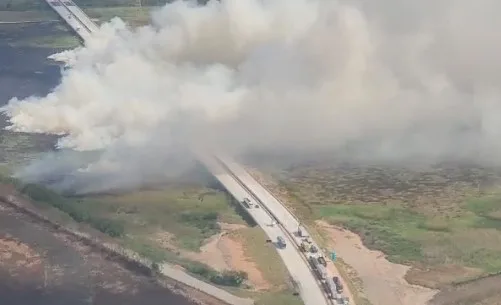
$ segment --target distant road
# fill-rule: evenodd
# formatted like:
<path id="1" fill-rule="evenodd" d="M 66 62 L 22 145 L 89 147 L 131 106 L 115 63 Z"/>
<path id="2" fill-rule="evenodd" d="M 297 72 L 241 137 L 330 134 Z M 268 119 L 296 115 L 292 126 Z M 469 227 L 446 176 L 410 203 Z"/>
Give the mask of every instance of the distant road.
<path id="1" fill-rule="evenodd" d="M 98 26 L 71 0 L 44 0 L 71 28 L 84 42 L 88 40 L 92 35 L 92 33 L 98 30 Z"/>
<path id="2" fill-rule="evenodd" d="M 276 249 L 294 281 L 298 284 L 298 291 L 305 305 L 327 305 L 332 303 L 326 298 L 318 281 L 310 269 L 308 264 L 296 246 L 292 236 L 278 223 L 273 215 L 271 215 L 266 207 L 262 205 L 261 201 L 257 198 L 217 159 L 209 154 L 202 153 L 197 155 L 198 159 L 203 163 L 214 176 L 233 196 L 238 202 L 243 202 L 245 198 L 249 199 L 249 204 L 250 208 L 243 207 L 263 230 L 272 242 L 276 243 L 279 236 L 285 240 L 286 244 L 286 248 Z"/>

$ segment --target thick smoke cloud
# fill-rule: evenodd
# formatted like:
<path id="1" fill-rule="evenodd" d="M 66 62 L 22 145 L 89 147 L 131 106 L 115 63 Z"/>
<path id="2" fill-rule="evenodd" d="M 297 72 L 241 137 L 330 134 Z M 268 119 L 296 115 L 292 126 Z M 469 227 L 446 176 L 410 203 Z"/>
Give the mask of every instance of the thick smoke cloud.
<path id="1" fill-rule="evenodd" d="M 205 141 L 219 144 L 230 150 L 290 151 L 305 154 L 317 151 L 331 151 L 352 158 L 403 160 L 420 157 L 433 159 L 459 158 L 498 164 L 501 151 L 501 63 L 498 59 L 501 50 L 500 19 L 501 2 L 494 0 L 439 0 L 433 1 L 375 0 L 221 0 L 198 6 L 189 2 L 174 2 L 153 13 L 152 25 L 133 30 L 117 19 L 103 26 L 96 38 L 86 46 L 62 54 L 71 60 L 71 68 L 64 73 L 61 84 L 45 97 L 32 97 L 25 100 L 12 99 L 3 110 L 9 117 L 14 131 L 60 134 L 59 148 L 83 151 L 98 151 L 93 157 L 52 157 L 26 169 L 21 175 L 26 178 L 49 176 L 58 168 L 73 174 L 72 187 L 77 188 L 85 181 L 85 192 L 111 187 L 132 186 L 170 174 L 174 156 L 184 155 L 191 142 Z M 88 178 L 99 182 L 92 186 Z"/>

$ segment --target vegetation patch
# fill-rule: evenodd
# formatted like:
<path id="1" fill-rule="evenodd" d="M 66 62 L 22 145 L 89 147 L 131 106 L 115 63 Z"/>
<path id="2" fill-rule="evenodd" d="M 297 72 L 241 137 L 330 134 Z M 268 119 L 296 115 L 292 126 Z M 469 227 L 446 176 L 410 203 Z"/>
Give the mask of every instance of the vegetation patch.
<path id="1" fill-rule="evenodd" d="M 222 272 L 219 272 L 213 269 L 206 265 L 199 263 L 192 263 L 185 268 L 190 272 L 194 274 L 198 275 L 214 284 L 218 285 L 227 286 L 238 287 L 242 285 L 246 281 L 248 277 L 247 273 L 240 271 L 227 270 Z"/>
<path id="2" fill-rule="evenodd" d="M 373 249 L 379 250 L 392 256 L 393 260 L 402 263 L 406 263 L 410 261 L 421 261 L 424 257 L 419 243 L 411 237 L 419 236 L 419 224 L 423 221 L 421 216 L 399 207 L 389 207 L 373 205 L 337 205 L 333 206 L 322 207 L 318 209 L 319 216 L 327 219 L 334 224 L 341 225 L 360 235 L 364 243 L 369 247 Z"/>
<path id="3" fill-rule="evenodd" d="M 274 291 L 279 291 L 287 287 L 286 280 L 288 276 L 288 272 L 280 257 L 276 251 L 275 247 L 271 244 L 266 242 L 268 238 L 262 229 L 258 227 L 242 229 L 230 233 L 233 239 L 240 241 L 244 248 L 246 254 L 250 259 L 251 261 L 255 262 L 267 282 L 270 283 Z"/>
<path id="4" fill-rule="evenodd" d="M 145 190 L 121 194 L 96 196 L 92 198 L 92 202 L 99 202 L 99 206 L 94 205 L 94 212 L 112 219 L 120 219 L 125 225 L 128 235 L 139 237 L 162 230 L 170 233 L 175 237 L 173 241 L 175 245 L 190 251 L 198 251 L 205 240 L 220 231 L 218 222 L 243 224 L 243 220 L 238 215 L 229 203 L 225 193 L 205 188 L 201 186 L 185 185 L 171 185 L 161 189 Z"/>
<path id="5" fill-rule="evenodd" d="M 143 7 L 105 7 L 95 8 L 91 7 L 87 8 L 84 8 L 84 10 L 91 18 L 96 19 L 101 23 L 108 22 L 115 17 L 119 17 L 131 26 L 140 26 L 144 25 L 149 24 L 151 18 L 151 14 L 152 10 L 158 9 L 160 7 L 151 7 L 145 6 Z"/>
<path id="6" fill-rule="evenodd" d="M 200 230 L 201 234 L 203 238 L 207 238 L 220 232 L 220 227 L 218 223 L 218 213 L 211 211 L 200 212 L 196 211 L 188 211 L 180 214 L 180 220 L 185 223 L 192 225 Z"/>
<path id="7" fill-rule="evenodd" d="M 300 305 L 304 304 L 300 297 L 293 295 L 291 291 L 286 290 L 278 292 L 267 292 L 263 293 L 256 297 L 256 305 Z"/>
<path id="8" fill-rule="evenodd" d="M 451 222 L 447 219 L 443 217 L 431 217 L 427 219 L 424 219 L 418 226 L 419 228 L 427 231 L 444 232 L 450 232 L 451 230 Z"/>
<path id="9" fill-rule="evenodd" d="M 66 49 L 75 48 L 82 44 L 80 42 L 76 36 L 66 33 L 64 34 L 57 34 L 51 35 L 41 36 L 20 40 L 10 43 L 11 46 L 22 47 L 22 46 L 33 47 L 45 48 L 58 49 Z"/>
<path id="10" fill-rule="evenodd" d="M 317 219 L 323 219 L 358 233 L 367 247 L 384 252 L 390 261 L 413 265 L 415 272 L 408 277 L 411 282 L 415 279 L 418 284 L 436 287 L 437 283 L 435 279 L 440 278 L 440 286 L 501 271 L 501 193 L 499 187 L 501 183 L 501 170 L 465 164 L 447 164 L 400 166 L 387 164 L 371 165 L 340 163 L 335 160 L 318 158 L 315 162 L 298 162 L 292 166 L 285 164 L 280 168 L 262 166 L 261 171 L 269 172 L 277 183 L 270 183 L 272 191 L 286 199 L 292 209 L 308 224 Z M 259 160 L 254 160 L 253 166 L 260 167 Z M 441 270 L 438 274 L 432 270 Z"/>
<path id="11" fill-rule="evenodd" d="M 46 203 L 68 214 L 74 221 L 81 223 L 87 223 L 96 229 L 112 237 L 119 237 L 123 236 L 125 232 L 123 223 L 119 221 L 105 218 L 92 214 L 90 210 L 85 208 L 85 205 L 78 201 L 66 198 L 53 191 L 50 190 L 42 186 L 34 184 L 27 184 L 20 187 L 20 192 L 26 195 L 35 201 Z M 17 185 L 21 185 L 18 182 Z"/>

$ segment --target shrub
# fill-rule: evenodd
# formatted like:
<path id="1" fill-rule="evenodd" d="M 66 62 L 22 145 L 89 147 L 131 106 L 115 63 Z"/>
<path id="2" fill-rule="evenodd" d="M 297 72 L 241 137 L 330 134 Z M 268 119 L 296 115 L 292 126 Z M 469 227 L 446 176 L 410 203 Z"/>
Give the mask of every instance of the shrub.
<path id="1" fill-rule="evenodd" d="M 95 228 L 103 233 L 104 233 L 112 237 L 120 237 L 124 235 L 125 231 L 123 224 L 120 222 L 114 221 L 109 219 L 99 218 L 90 218 L 88 222 Z"/>
<path id="2" fill-rule="evenodd" d="M 212 283 L 219 285 L 226 286 L 238 287 L 242 285 L 248 277 L 247 273 L 242 271 L 238 271 L 228 270 L 221 272 L 219 272 L 203 264 L 197 263 L 192 263 L 186 266 L 186 268 L 190 273 L 196 274 L 206 279 Z"/>
<path id="3" fill-rule="evenodd" d="M 191 211 L 189 212 L 185 212 L 180 215 L 182 221 L 186 222 L 196 227 L 202 232 L 204 236 L 208 237 L 213 235 L 219 232 L 220 228 L 217 222 L 218 218 L 218 214 L 215 212 L 195 212 Z"/>
<path id="4" fill-rule="evenodd" d="M 35 201 L 44 202 L 64 212 L 77 222 L 82 223 L 87 223 L 101 232 L 113 237 L 119 237 L 124 235 L 125 231 L 123 224 L 117 221 L 92 216 L 85 208 L 84 203 L 77 203 L 76 201 L 66 198 L 55 192 L 43 186 L 34 184 L 27 184 L 20 189 L 21 192 Z"/>

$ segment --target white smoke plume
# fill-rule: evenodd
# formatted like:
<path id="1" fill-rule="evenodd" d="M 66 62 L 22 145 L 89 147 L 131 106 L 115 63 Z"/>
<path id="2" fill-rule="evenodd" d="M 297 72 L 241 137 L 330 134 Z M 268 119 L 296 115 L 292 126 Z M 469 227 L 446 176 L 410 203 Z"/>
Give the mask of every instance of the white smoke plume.
<path id="1" fill-rule="evenodd" d="M 499 165 L 501 124 L 501 36 L 498 31 L 501 27 L 501 2 L 496 0 L 439 0 L 431 1 L 397 0 L 220 0 L 199 7 L 194 2 L 176 1 L 153 13 L 151 25 L 131 30 L 119 18 L 102 26 L 96 38 L 86 46 L 64 53 L 73 66 L 64 72 L 61 84 L 45 97 L 33 97 L 23 100 L 13 99 L 2 109 L 10 119 L 10 130 L 61 135 L 58 147 L 78 151 L 98 151 L 94 157 L 52 157 L 26 169 L 21 175 L 26 178 L 47 177 L 59 170 L 73 174 L 76 189 L 85 183 L 85 192 L 124 186 L 129 187 L 172 174 L 172 156 L 186 155 L 184 147 L 194 141 L 211 141 L 228 149 L 301 152 L 330 151 L 349 151 L 348 156 L 401 161 L 418 156 L 435 159 L 460 157 Z"/>

